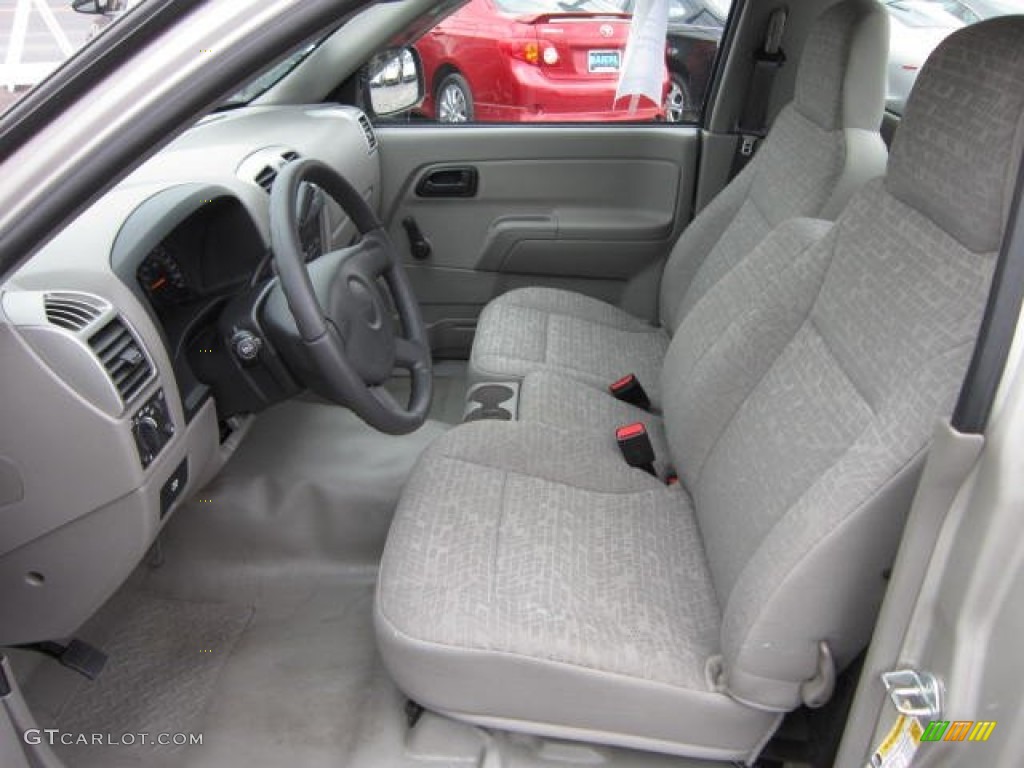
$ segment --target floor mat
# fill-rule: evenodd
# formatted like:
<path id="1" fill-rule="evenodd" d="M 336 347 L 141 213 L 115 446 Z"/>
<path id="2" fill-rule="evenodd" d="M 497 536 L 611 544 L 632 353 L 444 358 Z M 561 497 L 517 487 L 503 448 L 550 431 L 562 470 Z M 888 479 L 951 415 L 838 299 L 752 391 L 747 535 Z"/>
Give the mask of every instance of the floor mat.
<path id="1" fill-rule="evenodd" d="M 112 601 L 81 633 L 83 637 L 97 640 L 110 657 L 98 681 L 82 681 L 62 707 L 54 725 L 68 734 L 102 734 L 119 743 L 112 745 L 77 745 L 57 747 L 57 752 L 71 766 L 80 767 L 179 764 L 186 745 L 141 744 L 140 733 L 156 740 L 160 734 L 197 733 L 205 710 L 224 665 L 252 616 L 251 608 L 215 603 L 202 603 L 158 598 L 125 592 Z M 123 744 L 130 736 L 134 744 Z"/>
<path id="2" fill-rule="evenodd" d="M 350 765 L 349 756 L 360 729 L 373 676 L 378 666 L 372 623 L 373 583 L 346 583 L 338 578 L 325 578 L 301 596 L 257 606 L 255 616 L 223 670 L 203 720 L 204 746 L 190 749 L 181 764 L 182 768 L 223 768 L 234 765 L 249 768 L 277 768 L 285 765 L 306 768 L 336 768 Z"/>

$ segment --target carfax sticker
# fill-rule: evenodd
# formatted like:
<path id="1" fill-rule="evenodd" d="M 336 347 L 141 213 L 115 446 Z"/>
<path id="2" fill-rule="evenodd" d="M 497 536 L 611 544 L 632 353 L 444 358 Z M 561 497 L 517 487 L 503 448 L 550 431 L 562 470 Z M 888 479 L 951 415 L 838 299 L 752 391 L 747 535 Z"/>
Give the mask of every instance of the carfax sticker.
<path id="1" fill-rule="evenodd" d="M 923 728 L 917 719 L 899 715 L 895 723 L 872 756 L 868 768 L 909 768 L 920 744 Z"/>

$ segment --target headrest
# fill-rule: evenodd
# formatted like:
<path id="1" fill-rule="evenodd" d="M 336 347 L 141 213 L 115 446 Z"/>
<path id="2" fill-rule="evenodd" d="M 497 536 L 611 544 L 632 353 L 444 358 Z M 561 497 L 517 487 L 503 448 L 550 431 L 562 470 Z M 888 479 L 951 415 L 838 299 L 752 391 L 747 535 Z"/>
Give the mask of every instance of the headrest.
<path id="1" fill-rule="evenodd" d="M 815 20 L 807 37 L 798 67 L 793 104 L 800 113 L 827 131 L 855 127 L 876 132 L 880 127 L 884 106 L 889 29 L 888 15 L 875 0 L 843 0 L 829 8 Z"/>
<path id="2" fill-rule="evenodd" d="M 889 192 L 925 215 L 969 249 L 980 254 L 999 249 L 1020 165 L 1024 126 L 1024 16 L 996 18 L 958 30 L 937 47 L 920 72 L 910 96 L 890 154 L 886 182 Z"/>

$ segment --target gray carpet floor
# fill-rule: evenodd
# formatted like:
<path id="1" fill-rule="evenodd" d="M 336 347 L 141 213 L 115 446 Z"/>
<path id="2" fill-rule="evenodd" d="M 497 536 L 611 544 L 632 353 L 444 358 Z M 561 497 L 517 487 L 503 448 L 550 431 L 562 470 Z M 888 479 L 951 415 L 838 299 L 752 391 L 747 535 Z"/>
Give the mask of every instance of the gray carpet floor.
<path id="1" fill-rule="evenodd" d="M 206 702 L 210 699 L 227 660 L 253 615 L 251 607 L 164 599 L 126 591 L 118 594 L 81 632 L 81 636 L 102 647 L 109 656 L 107 665 L 97 681 L 76 680 L 65 700 L 60 702 L 51 723 L 65 732 L 76 734 L 171 734 L 196 732 L 203 721 Z M 180 765 L 185 747 L 173 744 L 136 744 L 62 746 L 56 751 L 68 764 L 87 768 L 120 765 Z"/>
<path id="2" fill-rule="evenodd" d="M 235 766 L 344 766 L 357 745 L 366 708 L 383 684 L 372 632 L 372 582 L 341 577 L 307 584 L 304 596 L 279 596 L 251 605 L 175 600 L 130 586 L 118 593 L 80 633 L 110 655 L 100 679 L 91 682 L 53 664 L 40 665 L 26 687 L 26 696 L 42 728 L 53 727 L 70 734 L 150 734 L 201 734 L 201 745 L 134 744 L 57 746 L 57 755 L 73 768 L 125 768 L 140 766 L 195 768 Z"/>

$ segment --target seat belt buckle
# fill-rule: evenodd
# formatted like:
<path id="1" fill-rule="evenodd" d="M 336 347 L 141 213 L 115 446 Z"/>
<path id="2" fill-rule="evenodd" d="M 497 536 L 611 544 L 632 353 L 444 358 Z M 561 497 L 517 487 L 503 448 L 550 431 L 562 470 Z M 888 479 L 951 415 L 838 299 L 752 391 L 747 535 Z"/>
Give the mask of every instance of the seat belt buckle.
<path id="1" fill-rule="evenodd" d="M 650 409 L 650 400 L 635 374 L 630 373 L 609 385 L 609 391 L 612 396 L 621 401 L 626 402 L 646 410 Z"/>
<path id="2" fill-rule="evenodd" d="M 632 467 L 641 469 L 656 477 L 654 468 L 655 453 L 649 436 L 642 421 L 617 427 L 615 435 L 617 443 L 627 464 Z"/>
<path id="3" fill-rule="evenodd" d="M 752 135 L 745 135 L 741 136 L 740 153 L 743 157 L 748 157 L 752 155 L 759 137 Z"/>

